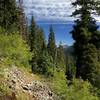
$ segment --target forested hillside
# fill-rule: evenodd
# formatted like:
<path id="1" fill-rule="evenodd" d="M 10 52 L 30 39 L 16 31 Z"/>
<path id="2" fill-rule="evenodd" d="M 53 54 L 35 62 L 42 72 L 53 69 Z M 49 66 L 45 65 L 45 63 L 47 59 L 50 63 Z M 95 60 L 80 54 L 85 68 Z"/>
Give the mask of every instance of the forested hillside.
<path id="1" fill-rule="evenodd" d="M 16 0 L 0 0 L 0 100 L 100 100 L 100 31 L 97 29 L 99 28 L 94 17 L 94 15 L 100 16 L 100 0 L 75 0 L 72 4 L 74 8 L 74 11 L 71 16 L 75 17 L 75 21 L 73 26 L 73 30 L 70 33 L 75 41 L 73 45 L 69 47 L 67 47 L 60 42 L 58 46 L 56 43 L 56 39 L 54 30 L 53 25 L 50 25 L 49 32 L 48 41 L 46 41 L 44 30 L 38 26 L 35 19 L 33 13 L 31 16 L 31 20 L 28 24 L 28 19 L 24 12 L 23 0 L 18 0 L 16 3 Z"/>

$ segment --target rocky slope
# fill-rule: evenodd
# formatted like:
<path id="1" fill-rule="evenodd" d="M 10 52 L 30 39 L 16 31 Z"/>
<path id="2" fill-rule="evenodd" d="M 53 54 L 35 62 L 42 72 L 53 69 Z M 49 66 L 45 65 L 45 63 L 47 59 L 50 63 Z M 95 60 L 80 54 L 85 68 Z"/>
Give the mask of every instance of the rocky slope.
<path id="1" fill-rule="evenodd" d="M 5 74 L 4 78 L 5 77 L 3 81 L 3 84 L 5 81 L 5 83 L 10 90 L 12 91 L 12 94 L 10 95 L 7 96 L 9 97 L 2 95 L 4 96 L 0 95 L 0 100 L 56 100 L 54 95 L 50 88 L 45 84 L 41 82 L 36 80 L 34 75 L 30 73 L 27 74 L 23 71 L 15 66 L 11 67 L 13 68 L 7 69 L 7 68 L 3 71 L 5 72 L 4 76 Z"/>

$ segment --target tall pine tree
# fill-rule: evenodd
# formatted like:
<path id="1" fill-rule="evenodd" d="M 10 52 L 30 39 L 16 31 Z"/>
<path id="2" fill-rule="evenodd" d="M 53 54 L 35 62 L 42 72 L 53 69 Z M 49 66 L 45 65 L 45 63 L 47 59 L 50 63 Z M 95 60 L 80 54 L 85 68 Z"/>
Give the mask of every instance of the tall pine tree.
<path id="1" fill-rule="evenodd" d="M 52 56 L 54 61 L 55 61 L 56 53 L 56 47 L 55 40 L 55 36 L 52 25 L 50 27 L 50 32 L 49 36 L 48 43 L 47 47 L 49 55 Z"/>
<path id="2" fill-rule="evenodd" d="M 19 20 L 18 15 L 18 10 L 16 6 L 16 0 L 0 0 L 0 26 L 6 29 L 6 30 L 10 30 L 12 27 L 18 29 L 18 24 Z"/>
<path id="3" fill-rule="evenodd" d="M 37 43 L 38 53 L 44 52 L 42 51 L 46 49 L 46 45 L 45 36 L 44 32 L 42 28 L 37 27 Z"/>
<path id="4" fill-rule="evenodd" d="M 52 69 L 52 63 L 51 57 L 49 56 L 46 48 L 45 37 L 43 29 L 39 28 L 36 24 L 33 16 L 32 16 L 30 28 L 29 43 L 31 51 L 33 55 L 31 62 L 32 67 L 32 71 L 35 73 L 44 74 L 49 74 L 53 72 L 49 71 L 49 66 L 50 67 L 51 67 L 50 69 Z"/>
<path id="5" fill-rule="evenodd" d="M 18 12 L 19 20 L 19 31 L 24 40 L 26 40 L 27 42 L 28 36 L 28 25 L 27 20 L 25 15 L 24 8 L 23 0 L 18 0 L 17 5 L 18 3 L 18 7 L 19 13 Z"/>
<path id="6" fill-rule="evenodd" d="M 92 17 L 92 13 L 93 11 L 95 12 L 93 8 L 94 8 L 94 6 L 95 2 L 92 0 L 76 0 L 73 4 L 76 8 L 75 12 L 73 12 L 72 16 L 78 16 L 78 18 L 75 22 L 74 28 L 72 32 L 73 39 L 75 40 L 74 49 L 75 47 L 76 61 L 76 70 L 77 74 L 76 72 L 77 77 L 82 77 L 84 79 L 89 79 L 94 85 L 95 83 L 94 81 L 93 83 L 94 76 L 95 76 L 97 71 L 95 70 L 98 69 L 99 71 L 99 65 L 100 67 L 98 60 L 98 54 L 96 46 L 93 42 L 95 40 L 91 40 L 95 37 L 93 36 L 97 33 L 98 25 L 97 27 L 95 19 Z M 96 78 L 96 76 L 95 79 L 97 82 Z"/>
<path id="7" fill-rule="evenodd" d="M 59 47 L 57 49 L 57 56 L 56 60 L 57 64 L 57 69 L 61 71 L 61 70 L 65 72 L 66 70 L 66 65 L 65 58 L 64 49 L 61 42 L 60 41 Z"/>
<path id="8" fill-rule="evenodd" d="M 37 27 L 34 19 L 34 15 L 33 17 L 32 15 L 30 27 L 30 32 L 29 36 L 28 41 L 30 48 L 31 52 L 34 50 L 36 42 L 35 43 L 36 33 L 36 27 Z"/>

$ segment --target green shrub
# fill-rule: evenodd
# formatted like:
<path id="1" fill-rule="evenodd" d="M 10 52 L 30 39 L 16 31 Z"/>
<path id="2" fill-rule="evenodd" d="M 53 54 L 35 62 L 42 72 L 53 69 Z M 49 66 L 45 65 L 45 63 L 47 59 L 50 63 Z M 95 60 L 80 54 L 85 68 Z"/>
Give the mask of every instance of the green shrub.
<path id="1" fill-rule="evenodd" d="M 91 87 L 90 83 L 87 82 L 80 79 L 78 80 L 79 79 L 74 79 L 71 85 L 67 87 L 66 98 L 66 100 L 99 100 L 96 94 L 97 93 L 94 93 L 90 92 L 90 87 Z"/>
<path id="2" fill-rule="evenodd" d="M 63 71 L 55 71 L 54 73 L 54 77 L 50 80 L 52 80 L 50 85 L 51 85 L 52 90 L 53 88 L 54 93 L 58 95 L 61 99 L 61 100 L 65 100 L 67 87 L 67 83 L 65 75 Z"/>
<path id="3" fill-rule="evenodd" d="M 11 92 L 7 85 L 6 86 L 5 82 L 1 83 L 0 81 L 0 94 L 4 94 L 3 95 Z"/>
<path id="4" fill-rule="evenodd" d="M 92 87 L 90 83 L 86 81 L 84 81 L 81 79 L 74 79 L 71 81 L 66 80 L 66 78 L 63 71 L 59 71 L 61 72 L 55 72 L 54 76 L 50 84 L 52 89 L 53 89 L 54 93 L 58 95 L 61 100 L 99 100 L 96 93 L 98 91 L 93 92 L 93 87 L 91 92 L 91 87 Z"/>
<path id="5" fill-rule="evenodd" d="M 35 74 L 36 73 L 48 76 L 52 76 L 53 74 L 53 70 L 54 66 L 52 57 L 48 55 L 47 51 L 43 51 L 41 54 L 33 58 L 32 66 L 32 70 Z"/>
<path id="6" fill-rule="evenodd" d="M 31 53 L 29 52 L 29 48 L 23 39 L 18 35 L 0 35 L 0 62 L 4 64 L 12 65 L 12 64 L 16 65 L 20 65 L 27 66 L 29 65 L 29 61 L 31 58 Z"/>

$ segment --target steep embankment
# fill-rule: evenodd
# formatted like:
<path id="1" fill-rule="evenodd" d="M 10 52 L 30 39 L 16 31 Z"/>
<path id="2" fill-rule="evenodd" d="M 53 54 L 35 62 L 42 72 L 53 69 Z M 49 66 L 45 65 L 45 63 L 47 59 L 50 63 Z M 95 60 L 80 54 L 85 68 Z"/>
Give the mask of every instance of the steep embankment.
<path id="1" fill-rule="evenodd" d="M 54 95 L 53 93 L 47 85 L 39 81 L 41 80 L 40 77 L 29 72 L 24 69 L 24 70 L 20 68 L 18 68 L 15 66 L 11 67 L 13 68 L 7 68 L 3 69 L 1 75 L 2 73 L 3 78 L 1 79 L 0 77 L 0 83 L 4 86 L 0 87 L 0 90 L 2 90 L 2 93 L 0 93 L 0 100 L 54 100 Z M 4 89 L 5 88 L 7 89 Z"/>
<path id="2" fill-rule="evenodd" d="M 0 37 L 0 100 L 54 100 L 54 96 L 52 92 L 48 86 L 43 82 L 41 76 L 37 75 L 35 75 L 29 70 L 31 70 L 29 62 L 30 61 L 32 57 L 32 53 L 31 53 L 29 48 L 25 41 L 23 40 L 21 36 L 17 34 L 5 35 L 1 34 Z M 20 67 L 15 67 L 18 66 Z"/>

